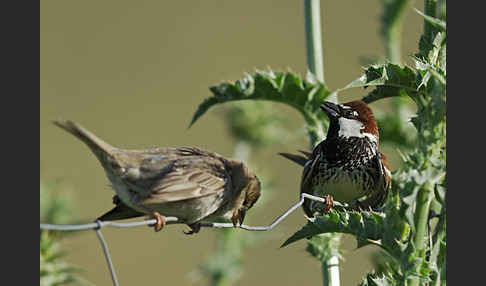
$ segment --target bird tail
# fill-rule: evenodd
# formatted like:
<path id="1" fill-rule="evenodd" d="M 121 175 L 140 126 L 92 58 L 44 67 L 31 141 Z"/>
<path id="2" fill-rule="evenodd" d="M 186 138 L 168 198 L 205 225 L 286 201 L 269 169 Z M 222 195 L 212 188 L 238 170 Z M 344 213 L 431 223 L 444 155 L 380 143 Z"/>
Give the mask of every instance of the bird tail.
<path id="1" fill-rule="evenodd" d="M 299 153 L 300 152 L 306 156 L 298 155 L 299 154 L 282 153 L 277 153 L 280 155 L 302 166 L 306 166 L 305 165 L 313 154 L 305 151 L 300 151 L 299 149 Z"/>
<path id="2" fill-rule="evenodd" d="M 107 212 L 98 218 L 96 220 L 105 221 L 120 220 L 144 216 L 145 214 L 132 209 L 122 203 L 120 203 L 111 210 Z"/>
<path id="3" fill-rule="evenodd" d="M 56 120 L 52 123 L 73 135 L 82 141 L 88 146 L 101 162 L 106 161 L 106 155 L 112 156 L 113 152 L 116 148 L 105 142 L 86 129 L 80 125 L 72 121 L 68 120 Z"/>

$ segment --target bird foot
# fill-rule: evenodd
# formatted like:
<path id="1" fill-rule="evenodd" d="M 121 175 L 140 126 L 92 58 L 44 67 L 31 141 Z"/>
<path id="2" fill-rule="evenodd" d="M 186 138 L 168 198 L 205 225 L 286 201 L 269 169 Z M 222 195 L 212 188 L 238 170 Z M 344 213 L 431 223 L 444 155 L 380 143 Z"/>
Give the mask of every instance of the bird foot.
<path id="1" fill-rule="evenodd" d="M 370 206 L 366 207 L 367 206 L 363 204 L 363 203 L 358 200 L 356 200 L 355 204 L 353 209 L 358 212 L 365 211 L 370 211 L 373 209 Z"/>
<path id="2" fill-rule="evenodd" d="M 325 195 L 322 197 L 326 200 L 324 209 L 324 213 L 329 213 L 331 209 L 334 205 L 333 197 L 330 195 Z"/>
<path id="3" fill-rule="evenodd" d="M 166 224 L 166 217 L 157 212 L 153 212 L 149 218 L 150 219 L 156 219 L 156 223 L 148 226 L 150 227 L 154 227 L 154 231 L 157 232 L 159 232 Z"/>
<path id="4" fill-rule="evenodd" d="M 325 201 L 322 206 L 320 203 L 318 207 L 317 206 L 313 213 L 313 217 L 320 216 L 325 215 L 323 214 L 328 214 L 334 205 L 333 197 L 330 195 L 325 195 L 322 197 Z"/>
<path id="5" fill-rule="evenodd" d="M 200 223 L 195 223 L 188 225 L 191 229 L 192 230 L 187 231 L 182 231 L 187 235 L 191 235 L 199 232 L 201 227 Z"/>

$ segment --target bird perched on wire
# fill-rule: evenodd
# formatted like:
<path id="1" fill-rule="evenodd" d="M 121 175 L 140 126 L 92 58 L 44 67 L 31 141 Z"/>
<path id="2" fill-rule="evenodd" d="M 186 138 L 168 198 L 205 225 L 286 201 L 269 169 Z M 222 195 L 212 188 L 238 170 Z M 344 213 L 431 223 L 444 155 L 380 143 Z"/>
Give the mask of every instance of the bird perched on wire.
<path id="1" fill-rule="evenodd" d="M 251 208 L 260 196 L 260 182 L 256 175 L 242 162 L 225 158 L 218 154 L 193 147 L 169 148 L 158 148 L 147 150 L 126 150 L 115 148 L 102 140 L 75 122 L 68 121 L 54 121 L 54 124 L 75 136 L 86 144 L 95 155 L 103 167 L 108 178 L 116 194 L 113 198 L 114 208 L 100 217 L 100 221 L 125 219 L 147 215 L 157 221 L 154 226 L 155 231 L 161 230 L 165 224 L 165 216 L 174 216 L 180 219 L 192 229 L 185 234 L 197 233 L 200 228 L 199 221 L 220 218 L 231 219 L 235 228 L 238 222 L 242 224 L 247 210 Z"/>
<path id="2" fill-rule="evenodd" d="M 305 167 L 301 179 L 301 193 L 306 193 L 316 196 L 326 197 L 326 204 L 313 201 L 304 202 L 303 207 L 305 214 L 310 218 L 322 212 L 328 212 L 332 206 L 333 199 L 350 204 L 354 209 L 375 209 L 380 207 L 384 202 L 387 196 L 391 179 L 391 172 L 385 156 L 378 151 L 379 139 L 378 126 L 371 110 L 365 102 L 359 100 L 340 104 L 336 104 L 329 102 L 323 102 L 321 108 L 330 120 L 330 124 L 326 139 L 321 142 L 310 152 L 300 151 L 303 155 L 284 153 L 279 154 Z"/>

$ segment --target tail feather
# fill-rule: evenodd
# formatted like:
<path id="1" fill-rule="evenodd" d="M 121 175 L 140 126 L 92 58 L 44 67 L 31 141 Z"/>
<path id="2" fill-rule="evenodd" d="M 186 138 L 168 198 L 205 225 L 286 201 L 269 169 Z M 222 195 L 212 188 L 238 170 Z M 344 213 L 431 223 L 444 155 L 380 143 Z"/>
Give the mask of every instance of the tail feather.
<path id="1" fill-rule="evenodd" d="M 56 120 L 52 123 L 73 135 L 85 143 L 93 152 L 99 159 L 103 159 L 99 156 L 103 153 L 111 154 L 116 148 L 105 142 L 89 131 L 80 125 L 72 121 L 68 120 Z"/>
<path id="2" fill-rule="evenodd" d="M 309 159 L 308 158 L 301 155 L 286 153 L 277 153 L 280 155 L 302 166 L 306 166 L 305 165 Z M 304 151 L 303 153 L 305 154 Z"/>
<path id="3" fill-rule="evenodd" d="M 138 217 L 146 215 L 145 213 L 139 212 L 135 210 L 134 210 L 122 203 L 120 203 L 111 210 L 99 217 L 97 220 L 104 221 L 120 220 Z"/>
<path id="4" fill-rule="evenodd" d="M 302 151 L 304 150 L 298 150 L 298 151 L 308 157 L 306 158 L 309 159 L 310 159 L 311 155 L 312 157 L 312 152 Z"/>

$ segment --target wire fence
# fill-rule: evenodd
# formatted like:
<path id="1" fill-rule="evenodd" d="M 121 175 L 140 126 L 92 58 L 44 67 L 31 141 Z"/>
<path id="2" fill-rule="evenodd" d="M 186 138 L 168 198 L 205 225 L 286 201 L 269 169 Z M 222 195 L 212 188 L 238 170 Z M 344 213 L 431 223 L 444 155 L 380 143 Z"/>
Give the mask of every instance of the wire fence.
<path id="1" fill-rule="evenodd" d="M 143 220 L 145 221 L 120 223 L 108 221 L 100 221 L 98 220 L 92 223 L 71 225 L 64 225 L 40 223 L 40 229 L 46 230 L 65 231 L 95 230 L 103 249 L 113 283 L 113 285 L 117 286 L 119 285 L 113 264 L 106 241 L 105 241 L 101 232 L 101 228 L 106 227 L 112 227 L 125 228 L 143 226 L 152 225 L 156 223 L 156 219 Z M 281 215 L 275 219 L 272 223 L 266 226 L 257 226 L 237 225 L 236 227 L 250 231 L 267 231 L 272 229 L 300 206 L 302 205 L 305 199 L 308 199 L 324 203 L 326 203 L 326 199 L 324 198 L 314 196 L 304 193 L 300 194 L 300 200 L 288 209 Z M 231 228 L 235 227 L 232 223 L 201 222 L 200 227 L 225 228 Z M 166 217 L 166 224 L 178 224 L 185 223 L 176 217 Z M 348 207 L 348 204 L 335 201 L 333 203 L 334 206 Z"/>

